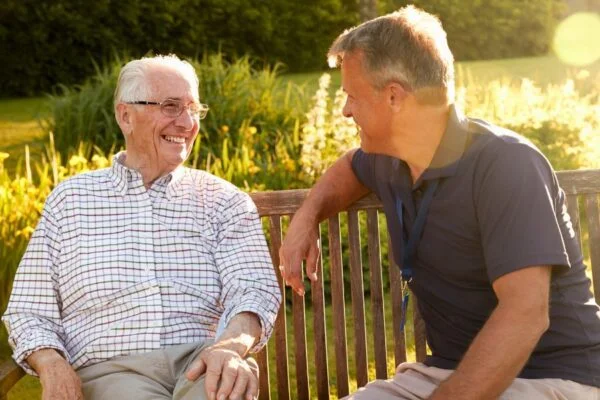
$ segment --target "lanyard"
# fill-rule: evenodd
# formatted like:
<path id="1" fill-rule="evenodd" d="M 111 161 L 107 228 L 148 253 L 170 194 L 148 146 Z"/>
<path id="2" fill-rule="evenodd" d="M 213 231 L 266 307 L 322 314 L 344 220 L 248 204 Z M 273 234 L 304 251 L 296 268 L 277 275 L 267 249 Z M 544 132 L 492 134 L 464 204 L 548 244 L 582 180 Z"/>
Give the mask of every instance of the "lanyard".
<path id="1" fill-rule="evenodd" d="M 428 211 L 434 195 L 439 183 L 439 179 L 435 179 L 429 183 L 417 212 L 418 213 L 407 241 L 404 237 L 403 229 L 401 229 L 403 240 L 403 264 L 401 268 L 402 280 L 402 291 L 403 295 L 402 304 L 402 310 L 401 331 L 403 331 L 405 323 L 407 309 L 409 301 L 409 294 L 408 283 L 413 279 L 413 265 L 418 247 L 423 231 Z M 396 200 L 396 209 L 402 228 L 403 224 L 403 213 L 401 199 Z"/>

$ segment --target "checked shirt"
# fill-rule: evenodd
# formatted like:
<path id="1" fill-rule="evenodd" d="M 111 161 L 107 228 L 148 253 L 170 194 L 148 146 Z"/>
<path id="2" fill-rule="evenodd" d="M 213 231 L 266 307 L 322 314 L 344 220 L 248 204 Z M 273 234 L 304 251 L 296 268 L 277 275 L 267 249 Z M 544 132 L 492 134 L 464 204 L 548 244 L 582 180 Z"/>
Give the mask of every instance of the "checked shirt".
<path id="1" fill-rule="evenodd" d="M 231 318 L 242 311 L 258 314 L 262 327 L 262 338 L 252 351 L 257 351 L 264 345 L 271 332 L 281 300 L 280 293 L 256 208 L 249 196 L 225 181 L 202 171 L 181 167 L 159 179 L 147 191 L 140 173 L 122 165 L 123 152 L 114 157 L 112 167 L 82 174 L 62 182 L 48 197 L 40 220 L 17 271 L 9 304 L 3 319 L 9 332 L 9 341 L 14 350 L 13 357 L 27 372 L 34 373 L 25 360 L 32 352 L 44 348 L 53 348 L 61 352 L 76 369 L 115 357 L 150 351 L 170 346 L 213 339 L 218 326 L 226 326 Z"/>

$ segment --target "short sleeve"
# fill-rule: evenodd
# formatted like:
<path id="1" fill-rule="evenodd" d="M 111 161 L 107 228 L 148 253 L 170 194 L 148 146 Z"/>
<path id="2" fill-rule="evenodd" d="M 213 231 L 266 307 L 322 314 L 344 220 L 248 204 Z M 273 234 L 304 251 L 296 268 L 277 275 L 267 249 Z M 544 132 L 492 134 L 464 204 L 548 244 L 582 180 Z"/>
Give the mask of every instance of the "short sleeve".
<path id="1" fill-rule="evenodd" d="M 352 167 L 353 171 L 361 183 L 372 191 L 376 191 L 377 186 L 375 176 L 375 157 L 373 154 L 369 154 L 365 153 L 362 149 L 358 149 L 354 154 L 352 160 Z"/>
<path id="2" fill-rule="evenodd" d="M 558 266 L 565 268 L 571 267 L 557 216 L 559 189 L 556 177 L 548 161 L 535 148 L 523 143 L 509 143 L 503 142 L 483 152 L 474 179 L 474 199 L 488 276 L 492 282 L 503 275 L 525 267 L 540 265 Z"/>

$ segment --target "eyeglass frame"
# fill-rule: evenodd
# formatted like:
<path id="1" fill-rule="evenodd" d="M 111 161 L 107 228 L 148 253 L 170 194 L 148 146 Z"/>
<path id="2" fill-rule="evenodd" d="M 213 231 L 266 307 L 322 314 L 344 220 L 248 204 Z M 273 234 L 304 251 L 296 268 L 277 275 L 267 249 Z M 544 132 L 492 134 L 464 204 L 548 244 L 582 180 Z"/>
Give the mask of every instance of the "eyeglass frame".
<path id="1" fill-rule="evenodd" d="M 136 101 L 124 102 L 125 104 L 136 105 L 158 105 L 162 114 L 170 118 L 178 118 L 182 114 L 185 109 L 190 110 L 190 104 L 197 104 L 200 108 L 197 115 L 200 121 L 206 117 L 209 110 L 209 105 L 202 103 L 198 103 L 192 102 L 185 105 L 180 101 L 173 99 L 169 98 L 161 102 L 147 101 Z M 167 115 L 163 109 L 162 105 L 168 102 L 176 103 L 181 105 L 181 111 L 176 115 Z"/>

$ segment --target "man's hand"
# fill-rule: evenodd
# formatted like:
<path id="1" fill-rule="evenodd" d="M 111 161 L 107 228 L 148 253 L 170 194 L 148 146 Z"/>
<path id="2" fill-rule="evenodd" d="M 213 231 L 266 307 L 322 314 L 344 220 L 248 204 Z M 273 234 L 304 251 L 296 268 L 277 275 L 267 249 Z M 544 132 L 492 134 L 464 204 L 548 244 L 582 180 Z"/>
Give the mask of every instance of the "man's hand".
<path id="1" fill-rule="evenodd" d="M 309 216 L 305 216 L 298 212 L 293 218 L 279 252 L 280 260 L 280 270 L 284 280 L 298 295 L 302 296 L 305 294 L 302 276 L 302 261 L 306 259 L 306 275 L 313 281 L 317 281 L 317 270 L 320 253 L 319 248 L 318 223 L 315 219 Z"/>
<path id="2" fill-rule="evenodd" d="M 252 400 L 257 397 L 259 388 L 258 373 L 258 366 L 254 360 L 250 358 L 244 359 L 252 347 L 259 340 L 261 333 L 261 326 L 257 315 L 250 312 L 243 312 L 234 316 L 229 322 L 226 328 L 216 343 L 203 349 L 185 373 L 186 379 L 194 381 L 205 373 L 205 389 L 209 400 L 242 399 Z"/>
<path id="3" fill-rule="evenodd" d="M 39 375 L 41 384 L 43 389 L 42 400 L 83 400 L 81 380 L 70 364 L 54 349 L 43 349 L 35 352 L 27 358 L 28 362 Z"/>
<path id="4" fill-rule="evenodd" d="M 185 374 L 186 378 L 193 381 L 197 379 L 203 374 L 205 374 L 205 389 L 209 400 L 240 399 L 252 400 L 258 396 L 259 383 L 258 376 L 258 366 L 252 358 L 245 360 L 235 351 L 229 349 L 220 342 L 206 348 L 199 354 Z"/>
<path id="5" fill-rule="evenodd" d="M 298 295 L 304 295 L 304 289 L 302 277 L 302 261 L 306 259 L 306 273 L 310 280 L 316 281 L 319 256 L 319 244 L 318 223 L 323 220 L 338 213 L 368 193 L 369 189 L 359 181 L 352 168 L 352 159 L 358 149 L 353 149 L 342 156 L 328 169 L 313 188 L 293 218 L 279 252 L 280 258 L 280 269 L 284 280 Z"/>

